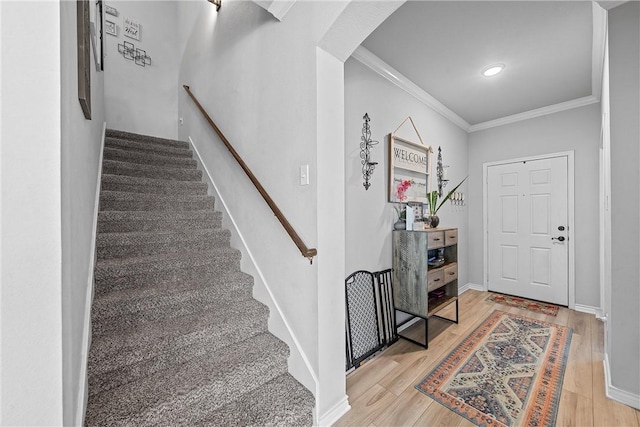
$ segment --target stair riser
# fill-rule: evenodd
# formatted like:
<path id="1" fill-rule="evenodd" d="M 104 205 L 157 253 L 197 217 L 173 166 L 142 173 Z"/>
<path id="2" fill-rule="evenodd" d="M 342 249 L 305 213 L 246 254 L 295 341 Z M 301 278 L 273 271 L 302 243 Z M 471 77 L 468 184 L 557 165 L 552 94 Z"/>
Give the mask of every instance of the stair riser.
<path id="1" fill-rule="evenodd" d="M 106 135 L 107 138 L 114 138 L 127 140 L 149 144 L 153 144 L 162 146 L 166 146 L 185 149 L 189 149 L 189 143 L 184 141 L 172 140 L 168 139 L 136 134 L 121 131 L 111 130 L 107 130 Z"/>
<path id="2" fill-rule="evenodd" d="M 267 332 L 267 315 L 250 319 L 253 321 L 242 324 L 226 333 L 221 333 L 216 325 L 202 331 L 195 337 L 191 338 L 190 343 L 184 344 L 190 340 L 182 340 L 162 348 L 162 352 L 158 354 L 147 354 L 145 359 L 132 363 L 124 358 L 119 358 L 114 361 L 121 364 L 114 369 L 94 375 L 89 376 L 89 392 L 91 396 L 148 376 L 165 369 L 169 369 L 213 351 L 227 346 L 232 345 L 256 335 Z M 93 368 L 90 363 L 89 372 L 96 372 Z"/>
<path id="3" fill-rule="evenodd" d="M 132 256 L 140 256 L 153 255 L 163 253 L 175 253 L 187 251 L 203 251 L 230 244 L 230 236 L 227 234 L 219 233 L 213 236 L 189 240 L 179 240 L 171 242 L 148 242 L 150 243 L 140 242 L 139 244 L 123 245 L 114 244 L 107 246 L 101 246 L 98 238 L 97 254 L 98 260 L 121 258 Z"/>
<path id="4" fill-rule="evenodd" d="M 129 200 L 111 200 L 102 198 L 100 202 L 100 210 L 105 211 L 180 211 L 199 210 L 214 209 L 214 198 L 201 200 L 187 201 L 178 200 L 172 201 Z"/>
<path id="5" fill-rule="evenodd" d="M 129 163 L 125 164 L 121 162 L 116 164 L 105 161 L 103 165 L 103 174 L 109 174 L 148 178 L 169 180 L 186 181 L 196 181 L 200 182 L 202 178 L 202 172 L 196 169 L 172 168 L 149 167 L 145 165 L 137 165 Z"/>
<path id="6" fill-rule="evenodd" d="M 239 272 L 239 259 L 234 260 L 214 260 L 211 264 L 202 266 L 160 270 L 150 272 L 144 271 L 144 268 L 138 269 L 137 274 L 132 272 L 128 275 L 124 276 L 112 276 L 107 272 L 96 271 L 95 288 L 95 293 L 104 293 L 144 286 L 152 285 L 159 282 L 178 282 L 184 280 L 206 280 L 213 275 L 224 274 L 230 272 Z"/>
<path id="7" fill-rule="evenodd" d="M 192 168 L 197 168 L 197 162 L 190 158 L 165 156 L 161 154 L 123 150 L 113 148 L 105 147 L 104 154 L 104 159 L 109 160 L 120 161 L 138 164 L 152 165 L 169 167 Z"/>
<path id="8" fill-rule="evenodd" d="M 114 191 L 149 194 L 170 195 L 207 195 L 206 183 L 200 186 L 183 186 L 185 187 L 165 185 L 167 186 L 137 184 L 139 183 L 105 182 L 104 180 L 101 185 L 102 190 L 109 191 Z"/>
<path id="9" fill-rule="evenodd" d="M 134 152 L 149 153 L 164 155 L 170 155 L 175 157 L 192 158 L 192 153 L 190 149 L 184 148 L 179 148 L 168 146 L 134 141 L 114 138 L 107 138 L 105 141 L 105 147 L 112 148 Z"/>
<path id="10" fill-rule="evenodd" d="M 206 219 L 196 219 L 174 220 L 169 219 L 163 220 L 150 220 L 134 219 L 118 221 L 110 220 L 101 220 L 99 217 L 97 228 L 98 233 L 123 232 L 157 232 L 182 231 L 213 228 L 220 228 L 222 225 L 222 219 L 220 215 L 212 211 Z"/>

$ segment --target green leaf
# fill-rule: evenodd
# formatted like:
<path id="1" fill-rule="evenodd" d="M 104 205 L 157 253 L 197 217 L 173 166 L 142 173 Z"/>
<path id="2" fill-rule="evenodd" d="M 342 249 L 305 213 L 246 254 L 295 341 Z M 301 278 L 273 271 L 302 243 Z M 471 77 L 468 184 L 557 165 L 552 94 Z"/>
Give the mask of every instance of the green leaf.
<path id="1" fill-rule="evenodd" d="M 435 212 L 431 214 L 434 216 L 437 212 L 442 206 L 451 196 L 462 184 L 468 177 L 467 175 L 456 187 L 455 187 L 450 191 L 447 193 L 438 206 L 435 210 Z M 437 194 L 436 192 L 436 196 L 437 198 Z"/>

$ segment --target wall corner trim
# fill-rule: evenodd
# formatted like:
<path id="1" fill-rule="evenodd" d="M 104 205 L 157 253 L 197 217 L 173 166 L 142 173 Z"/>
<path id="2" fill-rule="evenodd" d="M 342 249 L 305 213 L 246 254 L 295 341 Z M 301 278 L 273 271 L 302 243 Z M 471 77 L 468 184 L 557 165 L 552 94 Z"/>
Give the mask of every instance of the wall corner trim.
<path id="1" fill-rule="evenodd" d="M 345 395 L 343 398 L 324 414 L 318 414 L 317 421 L 317 425 L 322 427 L 327 426 L 331 426 L 341 418 L 346 413 L 351 410 L 348 400 L 348 396 Z"/>
<path id="2" fill-rule="evenodd" d="M 297 0 L 273 0 L 273 1 L 267 10 L 277 19 L 281 22 L 287 13 L 293 6 Z"/>
<path id="3" fill-rule="evenodd" d="M 277 315 L 280 318 L 286 329 L 291 341 L 295 347 L 295 351 L 299 354 L 305 366 L 315 385 L 315 390 L 311 390 L 317 400 L 319 385 L 319 380 L 307 356 L 294 333 L 282 310 L 277 302 L 269 285 L 255 259 L 254 255 L 248 247 L 246 241 L 237 224 L 218 188 L 202 158 L 191 136 L 189 136 L 188 141 L 195 154 L 198 164 L 203 170 L 205 179 L 212 184 L 214 192 L 221 205 L 221 209 L 226 217 L 229 219 L 233 227 L 230 231 L 237 236 L 241 244 L 240 250 L 243 254 L 243 259 L 245 254 L 252 265 L 263 284 L 266 290 L 275 310 L 271 310 L 271 316 Z"/>
<path id="4" fill-rule="evenodd" d="M 604 367 L 605 391 L 605 395 L 609 398 L 636 409 L 640 411 L 640 396 L 618 388 L 612 385 L 611 380 L 610 364 L 609 360 L 608 353 L 605 353 L 603 363 Z"/>
<path id="5" fill-rule="evenodd" d="M 88 397 L 88 382 L 87 371 L 88 357 L 91 341 L 91 308 L 93 300 L 94 288 L 94 272 L 97 254 L 96 251 L 97 227 L 101 186 L 102 171 L 104 147 L 105 145 L 107 124 L 105 120 L 103 125 L 98 162 L 98 169 L 94 207 L 90 251 L 91 255 L 89 263 L 89 269 L 87 283 L 88 290 L 86 294 L 85 311 L 83 325 L 83 339 L 81 347 L 81 356 L 83 361 L 79 378 L 78 391 L 79 389 L 76 405 L 77 411 L 74 425 L 84 425 L 84 419 Z"/>

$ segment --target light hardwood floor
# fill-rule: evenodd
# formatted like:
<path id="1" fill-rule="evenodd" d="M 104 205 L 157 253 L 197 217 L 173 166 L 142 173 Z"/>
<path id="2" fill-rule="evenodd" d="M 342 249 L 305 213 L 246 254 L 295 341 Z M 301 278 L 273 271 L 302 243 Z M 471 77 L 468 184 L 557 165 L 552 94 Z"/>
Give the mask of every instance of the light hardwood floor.
<path id="1" fill-rule="evenodd" d="M 414 388 L 459 342 L 495 309 L 571 327 L 573 334 L 563 385 L 556 426 L 640 426 L 640 411 L 608 399 L 604 391 L 603 354 L 603 324 L 592 315 L 561 308 L 556 317 L 536 313 L 486 301 L 488 293 L 470 290 L 461 295 L 459 301 L 460 322 L 456 325 L 434 318 L 429 321 L 430 346 L 427 350 L 401 339 L 376 357 L 347 376 L 347 393 L 352 409 L 337 422 L 334 426 L 474 426 L 470 422 L 434 401 Z M 417 333 L 420 341 L 424 340 L 424 324 L 416 324 L 413 331 L 404 334 Z M 453 306 L 441 314 L 445 316 L 454 316 Z"/>

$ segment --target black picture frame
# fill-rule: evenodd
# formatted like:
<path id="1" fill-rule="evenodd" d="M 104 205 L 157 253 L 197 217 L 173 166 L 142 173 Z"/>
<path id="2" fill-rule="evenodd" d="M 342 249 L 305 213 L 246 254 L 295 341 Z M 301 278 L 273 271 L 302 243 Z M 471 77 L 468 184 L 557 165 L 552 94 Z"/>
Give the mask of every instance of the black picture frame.
<path id="1" fill-rule="evenodd" d="M 91 116 L 91 55 L 90 51 L 91 47 L 90 22 L 90 8 L 88 0 L 77 0 L 77 42 L 78 88 L 78 97 L 85 119 L 90 120 Z"/>

